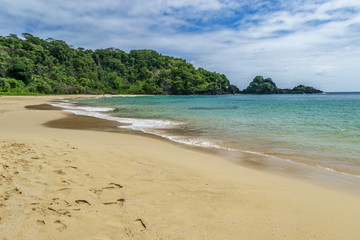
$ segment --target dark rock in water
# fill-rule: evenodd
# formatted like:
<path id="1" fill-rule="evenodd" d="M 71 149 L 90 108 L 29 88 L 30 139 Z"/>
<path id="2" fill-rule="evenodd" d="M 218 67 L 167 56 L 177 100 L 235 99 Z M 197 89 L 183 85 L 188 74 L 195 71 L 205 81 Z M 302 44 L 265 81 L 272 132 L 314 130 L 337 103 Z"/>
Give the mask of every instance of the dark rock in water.
<path id="1" fill-rule="evenodd" d="M 292 89 L 282 89 L 278 88 L 271 78 L 268 78 L 264 79 L 263 76 L 256 76 L 246 89 L 242 91 L 245 94 L 316 94 L 323 93 L 322 91 L 309 86 L 301 85 L 298 86 Z"/>
<path id="2" fill-rule="evenodd" d="M 237 107 L 233 106 L 235 107 L 195 107 L 187 108 L 190 110 L 228 110 L 237 109 Z"/>

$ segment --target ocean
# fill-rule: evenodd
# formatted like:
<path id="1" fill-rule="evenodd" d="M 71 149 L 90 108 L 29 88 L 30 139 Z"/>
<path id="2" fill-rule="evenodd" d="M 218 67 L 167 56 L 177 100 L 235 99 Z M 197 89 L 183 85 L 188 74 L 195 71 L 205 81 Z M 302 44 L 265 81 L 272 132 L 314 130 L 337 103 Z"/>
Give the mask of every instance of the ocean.
<path id="1" fill-rule="evenodd" d="M 204 96 L 166 96 L 104 97 L 65 101 L 53 105 L 62 107 L 72 113 L 117 121 L 124 124 L 119 124 L 119 128 L 153 134 L 182 144 L 211 149 L 215 149 L 229 152 L 234 159 L 241 159 L 244 155 L 253 156 L 255 165 L 258 157 L 260 163 L 267 162 L 268 166 L 272 162 L 292 162 L 348 175 L 360 176 L 360 93 L 329 93 L 312 95 L 226 95 Z"/>

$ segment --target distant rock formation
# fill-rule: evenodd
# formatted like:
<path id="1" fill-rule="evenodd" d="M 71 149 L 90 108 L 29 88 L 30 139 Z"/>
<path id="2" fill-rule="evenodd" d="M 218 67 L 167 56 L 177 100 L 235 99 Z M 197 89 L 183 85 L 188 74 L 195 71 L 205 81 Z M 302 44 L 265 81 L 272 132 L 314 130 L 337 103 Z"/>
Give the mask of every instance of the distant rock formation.
<path id="1" fill-rule="evenodd" d="M 295 93 L 306 94 L 323 93 L 323 91 L 316 89 L 310 86 L 300 85 L 299 85 L 291 90 L 293 91 L 291 92 Z"/>
<path id="2" fill-rule="evenodd" d="M 292 89 L 282 89 L 278 88 L 271 78 L 268 78 L 264 79 L 263 76 L 256 76 L 246 89 L 242 90 L 244 94 L 316 94 L 323 93 L 322 91 L 309 86 L 302 85 L 298 85 L 298 86 Z"/>

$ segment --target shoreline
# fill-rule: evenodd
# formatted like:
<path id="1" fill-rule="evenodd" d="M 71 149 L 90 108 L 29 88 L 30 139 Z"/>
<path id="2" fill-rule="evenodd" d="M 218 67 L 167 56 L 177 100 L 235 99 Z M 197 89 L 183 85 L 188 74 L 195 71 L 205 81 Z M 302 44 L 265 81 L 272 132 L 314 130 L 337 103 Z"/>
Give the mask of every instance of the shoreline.
<path id="1" fill-rule="evenodd" d="M 0 102 L 1 162 L 1 176 L 0 221 L 0 237 L 13 239 L 202 239 L 359 239 L 360 233 L 357 222 L 360 216 L 359 195 L 326 187 L 289 177 L 281 176 L 236 165 L 218 155 L 203 151 L 198 151 L 162 140 L 139 135 L 108 131 L 92 131 L 100 124 L 89 118 L 84 130 L 49 128 L 42 125 L 47 122 L 60 120 L 68 115 L 62 111 L 27 110 L 24 106 L 45 104 L 54 99 L 60 99 L 65 96 L 47 97 L 1 97 Z"/>
<path id="2" fill-rule="evenodd" d="M 288 177 L 295 178 L 339 190 L 354 192 L 360 195 L 360 175 L 356 174 L 359 170 L 349 171 L 341 171 L 344 169 L 339 169 L 321 164 L 318 162 L 313 162 L 294 157 L 289 155 L 279 153 L 265 152 L 255 152 L 251 150 L 230 149 L 214 146 L 209 147 L 194 145 L 177 141 L 164 136 L 132 129 L 118 128 L 118 126 L 127 126 L 128 124 L 95 116 L 85 115 L 80 114 L 69 111 L 66 117 L 45 124 L 44 126 L 67 129 L 90 130 L 107 131 L 144 136 L 169 142 L 181 147 L 218 155 L 235 164 L 261 171 L 267 171 L 275 174 L 279 174 Z M 40 110 L 68 110 L 68 108 L 64 108 L 52 105 L 45 107 L 40 105 L 31 107 Z M 87 127 L 90 122 L 99 123 L 99 125 L 92 127 Z M 58 106 L 62 99 L 51 102 Z M 77 124 L 68 125 L 68 122 L 76 120 Z"/>

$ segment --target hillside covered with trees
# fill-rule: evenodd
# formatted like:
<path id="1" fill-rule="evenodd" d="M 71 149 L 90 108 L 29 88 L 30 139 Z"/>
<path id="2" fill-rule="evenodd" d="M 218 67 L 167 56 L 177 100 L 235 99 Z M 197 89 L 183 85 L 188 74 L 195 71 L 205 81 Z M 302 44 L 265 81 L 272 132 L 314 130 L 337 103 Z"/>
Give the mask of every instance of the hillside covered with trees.
<path id="1" fill-rule="evenodd" d="M 0 94 L 29 94 L 33 93 L 50 94 L 166 94 L 228 94 L 239 93 L 239 89 L 230 83 L 225 75 L 208 71 L 202 68 L 197 69 L 191 64 L 182 59 L 162 55 L 152 50 L 133 50 L 128 53 L 115 48 L 91 50 L 82 48 L 75 49 L 62 40 L 48 39 L 41 39 L 25 32 L 22 39 L 13 34 L 5 37 L 0 36 Z"/>

